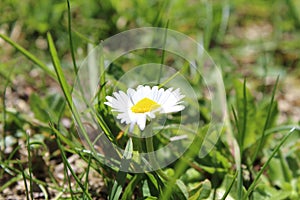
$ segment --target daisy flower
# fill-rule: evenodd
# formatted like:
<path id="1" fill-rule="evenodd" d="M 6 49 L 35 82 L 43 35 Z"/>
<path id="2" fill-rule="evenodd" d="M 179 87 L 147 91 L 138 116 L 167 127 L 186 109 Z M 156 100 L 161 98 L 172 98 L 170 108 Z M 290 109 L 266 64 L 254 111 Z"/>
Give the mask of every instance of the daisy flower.
<path id="1" fill-rule="evenodd" d="M 181 104 L 184 97 L 185 96 L 181 94 L 179 89 L 173 90 L 173 87 L 166 90 L 157 86 L 152 87 L 148 86 L 139 85 L 136 90 L 131 88 L 128 89 L 126 93 L 122 91 L 116 92 L 113 93 L 113 96 L 106 96 L 107 102 L 104 103 L 111 107 L 113 112 L 117 112 L 117 119 L 120 119 L 121 123 L 130 124 L 130 131 L 132 131 L 135 124 L 137 124 L 140 130 L 144 130 L 145 128 L 147 119 L 150 120 L 155 118 L 157 114 L 164 114 L 178 112 L 186 108 Z"/>

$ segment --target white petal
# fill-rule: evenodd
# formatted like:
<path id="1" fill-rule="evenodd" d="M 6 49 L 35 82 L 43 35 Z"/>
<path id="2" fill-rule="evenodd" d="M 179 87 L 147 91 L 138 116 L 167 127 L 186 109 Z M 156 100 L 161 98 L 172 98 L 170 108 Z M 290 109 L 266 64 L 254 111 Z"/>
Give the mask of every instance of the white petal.
<path id="1" fill-rule="evenodd" d="M 164 114 L 169 113 L 170 113 L 182 111 L 185 107 L 186 106 L 180 105 L 175 105 L 177 106 L 173 106 L 164 108 L 163 107 L 160 113 L 166 113 Z"/>
<path id="2" fill-rule="evenodd" d="M 146 114 L 142 113 L 144 114 L 137 114 L 139 115 L 137 119 L 137 123 L 140 129 L 143 130 L 144 130 L 146 123 Z"/>

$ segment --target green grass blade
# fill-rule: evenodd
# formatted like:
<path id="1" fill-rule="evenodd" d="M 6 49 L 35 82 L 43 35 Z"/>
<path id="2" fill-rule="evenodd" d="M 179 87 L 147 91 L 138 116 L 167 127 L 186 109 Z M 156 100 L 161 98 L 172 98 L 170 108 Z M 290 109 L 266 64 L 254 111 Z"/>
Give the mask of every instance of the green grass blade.
<path id="1" fill-rule="evenodd" d="M 167 36 L 167 32 L 169 24 L 169 20 L 166 25 L 166 27 L 164 37 L 162 52 L 161 60 L 160 64 L 160 68 L 158 76 L 157 84 L 160 84 L 162 72 L 163 65 L 165 58 L 165 48 Z"/>
<path id="2" fill-rule="evenodd" d="M 169 82 L 182 72 L 178 71 L 175 73 L 162 83 L 161 83 L 157 86 L 160 88 L 167 84 Z"/>
<path id="3" fill-rule="evenodd" d="M 29 132 L 26 132 L 26 142 L 27 146 L 28 162 L 29 174 L 30 192 L 30 196 L 32 200 L 33 198 L 33 188 L 32 173 L 32 167 L 31 152 L 30 147 L 31 147 L 30 143 Z"/>
<path id="4" fill-rule="evenodd" d="M 76 35 L 78 37 L 83 41 L 87 42 L 85 43 L 90 43 L 94 45 L 97 45 L 98 43 L 90 39 L 81 33 L 73 29 L 73 31 Z"/>
<path id="5" fill-rule="evenodd" d="M 68 10 L 67 9 L 68 17 L 68 26 L 69 42 L 70 48 L 72 60 L 75 73 L 77 76 L 78 68 L 76 62 L 74 50 L 73 40 L 72 37 L 71 22 L 71 13 L 70 4 L 69 0 L 67 0 L 67 4 Z"/>
<path id="6" fill-rule="evenodd" d="M 124 191 L 121 199 L 123 200 L 132 199 L 133 194 L 135 189 L 137 185 L 141 180 L 143 176 L 139 174 L 135 174 L 137 175 L 134 175 L 132 179 L 130 181 L 126 187 Z"/>
<path id="7" fill-rule="evenodd" d="M 244 143 L 247 127 L 247 114 L 248 116 L 247 109 L 247 98 L 246 83 L 246 79 L 245 77 L 243 84 L 243 110 L 242 127 L 242 131 L 241 129 L 238 136 L 239 140 L 240 156 L 240 162 L 242 162 L 243 155 L 244 149 Z M 243 169 L 241 163 L 240 164 L 238 168 L 237 183 L 237 195 L 238 199 L 242 199 L 243 191 Z"/>
<path id="8" fill-rule="evenodd" d="M 70 190 L 71 198 L 73 200 L 74 199 L 73 192 L 72 188 L 71 181 L 68 171 L 68 167 L 67 167 L 65 162 L 63 162 L 64 166 L 64 177 L 67 177 L 69 189 Z M 65 181 L 65 178 L 64 179 Z"/>
<path id="9" fill-rule="evenodd" d="M 55 80 L 57 80 L 57 78 L 54 72 L 49 69 L 46 64 L 45 64 L 41 61 L 35 56 L 21 46 L 16 43 L 13 41 L 8 37 L 0 33 L 0 38 L 1 38 L 12 46 L 26 57 L 34 63 L 44 71 L 51 77 Z"/>
<path id="10" fill-rule="evenodd" d="M 270 103 L 268 109 L 267 117 L 266 119 L 262 133 L 262 135 L 259 141 L 259 143 L 257 147 L 253 156 L 252 161 L 251 163 L 253 164 L 259 152 L 260 151 L 265 138 L 266 131 L 269 126 L 271 116 L 274 102 L 275 95 L 279 80 L 279 75 L 276 80 L 275 85 L 273 89 Z"/>
<path id="11" fill-rule="evenodd" d="M 88 199 L 92 199 L 89 193 L 88 194 L 84 186 L 81 182 L 81 181 L 75 173 L 72 168 L 69 162 L 68 161 L 67 157 L 66 157 L 64 149 L 58 137 L 57 136 L 57 132 L 58 132 L 55 128 L 51 129 L 53 130 L 55 135 L 56 141 L 61 152 L 61 156 L 65 165 L 66 165 L 70 172 L 81 189 L 84 194 L 85 194 Z M 49 125 L 52 127 L 52 124 Z"/>
<path id="12" fill-rule="evenodd" d="M 58 80 L 62 89 L 68 105 L 78 125 L 79 130 L 80 130 L 84 137 L 84 138 L 88 144 L 88 145 L 92 150 L 94 149 L 92 144 L 81 121 L 78 113 L 76 109 L 73 105 L 72 100 L 70 93 L 70 89 L 65 77 L 62 71 L 62 68 L 59 61 L 57 53 L 52 37 L 50 33 L 47 33 L 47 36 L 49 47 L 50 52 L 52 60 L 55 70 Z"/>
<path id="13" fill-rule="evenodd" d="M 290 130 L 296 126 L 293 125 L 282 125 L 284 126 L 280 126 L 268 129 L 265 132 L 265 137 L 266 137 L 272 134 L 279 132 L 286 131 Z M 262 136 L 261 135 L 258 139 L 257 137 L 257 141 L 261 139 Z M 257 143 L 254 143 L 250 146 L 249 147 L 255 146 L 254 145 Z"/>
<path id="14" fill-rule="evenodd" d="M 159 10 L 152 23 L 155 27 L 161 27 L 163 23 L 163 17 L 166 12 L 167 9 L 168 11 L 168 7 L 170 4 L 170 0 L 167 0 L 159 2 Z"/>
<path id="15" fill-rule="evenodd" d="M 300 17 L 299 13 L 296 8 L 295 6 L 295 2 L 294 4 L 293 0 L 286 0 L 287 5 L 290 11 L 289 13 L 290 13 L 294 20 L 297 27 L 298 28 L 300 28 Z"/>
<path id="16" fill-rule="evenodd" d="M 234 182 L 235 182 L 238 175 L 238 172 L 236 172 L 231 183 L 230 184 L 228 188 L 223 195 L 221 199 L 221 200 L 225 200 L 228 195 L 230 192 L 234 184 Z"/>
<path id="17" fill-rule="evenodd" d="M 69 85 L 68 85 L 66 80 L 62 71 L 62 66 L 61 68 L 60 62 L 58 58 L 57 52 L 53 41 L 52 37 L 50 33 L 47 33 L 47 36 L 49 47 L 50 52 L 52 60 L 55 70 L 57 77 L 63 91 L 64 95 L 66 98 L 68 104 L 72 109 L 72 98 L 71 98 Z"/>
<path id="18" fill-rule="evenodd" d="M 109 196 L 109 200 L 119 200 L 122 192 L 122 187 L 123 189 L 126 180 L 127 172 L 125 172 L 128 168 L 129 164 L 129 160 L 131 160 L 133 151 L 133 143 L 131 138 L 130 137 L 126 145 L 123 156 L 121 165 L 120 167 L 122 171 L 119 171 L 113 185 L 112 190 Z"/>
<path id="19" fill-rule="evenodd" d="M 231 106 L 232 114 L 233 112 L 234 122 L 237 129 L 237 133 L 239 136 L 240 132 L 239 122 L 238 119 L 237 114 L 233 106 Z"/>
<path id="20" fill-rule="evenodd" d="M 158 199 L 165 200 L 169 200 L 176 185 L 176 180 L 183 174 L 185 169 L 187 168 L 189 164 L 188 164 L 187 160 L 191 160 L 196 156 L 198 155 L 203 139 L 201 136 L 202 131 L 204 132 L 208 130 L 208 127 L 206 126 L 199 131 L 195 137 L 193 142 L 183 157 L 179 159 L 179 161 L 175 166 L 175 170 L 174 168 L 175 174 L 171 177 L 170 177 L 166 185 L 166 186 L 161 194 L 160 193 L 161 197 Z"/>
<path id="21" fill-rule="evenodd" d="M 0 193 L 3 194 L 3 190 L 4 190 L 9 187 L 14 185 L 15 184 L 23 178 L 25 188 L 26 198 L 29 199 L 30 199 L 29 197 L 29 193 L 28 186 L 26 180 L 26 176 L 24 171 L 22 165 L 18 159 L 18 164 L 21 170 L 19 174 L 14 177 L 13 177 L 6 182 L 2 185 L 0 187 Z"/>
<path id="22" fill-rule="evenodd" d="M 25 173 L 22 165 L 18 159 L 18 163 L 21 170 L 22 177 L 24 182 L 25 188 L 26 198 L 29 200 L 30 198 L 29 199 L 29 194 L 28 185 L 27 185 Z"/>
<path id="23" fill-rule="evenodd" d="M 243 117 L 242 121 L 243 119 L 243 124 L 242 129 L 240 133 L 240 142 L 239 146 L 240 144 L 241 157 L 242 157 L 244 149 L 244 141 L 246 133 L 247 127 L 247 114 L 248 116 L 247 109 L 247 99 L 246 82 L 246 78 L 244 79 L 243 88 Z"/>
<path id="24" fill-rule="evenodd" d="M 86 192 L 88 192 L 88 185 L 89 181 L 88 183 L 89 178 L 89 174 L 91 165 L 92 158 L 91 160 L 92 156 L 90 155 L 89 154 L 88 163 L 88 164 L 85 175 L 86 177 L 85 176 L 85 181 L 84 185 L 86 189 Z"/>
<path id="25" fill-rule="evenodd" d="M 222 11 L 222 16 L 220 24 L 219 29 L 217 36 L 217 39 L 220 41 L 224 40 L 224 36 L 226 33 L 227 28 L 229 23 L 230 11 L 230 4 L 229 0 L 225 0 L 224 2 L 223 0 Z"/>
<path id="26" fill-rule="evenodd" d="M 204 31 L 204 49 L 208 50 L 211 42 L 213 29 L 213 12 L 212 3 L 213 2 L 205 0 L 206 8 L 206 27 Z"/>
<path id="27" fill-rule="evenodd" d="M 295 131 L 300 131 L 300 129 L 296 127 L 293 127 L 282 139 L 281 141 L 276 147 L 273 151 L 272 153 L 266 162 L 262 167 L 256 176 L 252 183 L 249 187 L 246 194 L 244 199 L 245 199 L 251 194 L 258 182 L 260 177 L 267 167 L 274 156 L 277 154 L 281 147 L 292 133 Z"/>

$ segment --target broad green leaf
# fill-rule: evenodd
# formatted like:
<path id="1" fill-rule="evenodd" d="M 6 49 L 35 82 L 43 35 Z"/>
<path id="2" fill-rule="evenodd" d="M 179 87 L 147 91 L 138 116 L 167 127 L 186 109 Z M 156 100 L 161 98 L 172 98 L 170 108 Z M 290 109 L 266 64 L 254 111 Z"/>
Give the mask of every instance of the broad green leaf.
<path id="1" fill-rule="evenodd" d="M 238 183 L 235 176 L 234 175 L 226 174 L 223 181 L 221 185 L 217 190 L 217 199 L 221 199 L 222 197 L 231 185 L 233 181 L 233 184 L 229 193 L 226 199 L 238 199 L 237 195 L 238 191 Z M 244 187 L 242 187 L 242 191 L 243 197 L 246 193 L 246 191 Z M 247 197 L 245 200 L 248 199 Z"/>
<path id="2" fill-rule="evenodd" d="M 282 190 L 278 190 L 273 187 L 263 184 L 259 184 L 256 189 L 253 193 L 253 199 L 258 200 L 283 200 L 287 199 L 290 195 L 291 191 Z"/>
<path id="3" fill-rule="evenodd" d="M 190 192 L 190 196 L 189 200 L 198 200 L 205 199 L 209 197 L 211 192 L 211 185 L 210 181 L 206 179 L 206 180 L 203 181 L 199 183 L 197 187 L 193 188 Z"/>
<path id="4" fill-rule="evenodd" d="M 279 143 L 272 152 L 268 158 L 268 159 L 264 164 L 260 170 L 257 174 L 253 181 L 249 187 L 245 196 L 246 197 L 247 197 L 252 193 L 256 186 L 258 182 L 258 181 L 266 168 L 267 168 L 274 157 L 279 151 L 282 146 L 286 141 L 295 131 L 299 131 L 298 128 L 294 127 L 281 139 L 281 141 Z"/>
<path id="5" fill-rule="evenodd" d="M 159 196 L 161 191 L 161 187 L 163 187 L 163 182 L 161 181 L 159 176 L 155 175 L 155 173 L 146 173 L 147 180 L 146 178 L 146 180 L 148 188 L 148 191 L 147 189 L 147 188 L 144 188 L 145 187 L 145 183 L 144 183 L 143 190 L 143 191 L 147 192 L 147 190 L 149 193 L 150 195 L 155 196 Z"/>
<path id="6" fill-rule="evenodd" d="M 190 169 L 187 169 L 185 173 L 181 176 L 181 179 L 186 183 L 191 183 L 196 182 L 198 183 L 202 178 L 203 180 L 203 176 L 200 172 L 193 168 L 188 168 Z"/>
<path id="7" fill-rule="evenodd" d="M 183 183 L 184 182 L 179 179 L 177 179 L 176 182 L 177 187 L 179 188 L 183 195 L 184 195 L 185 199 L 188 199 L 189 197 L 188 191 L 186 185 Z"/>
<path id="8" fill-rule="evenodd" d="M 285 159 L 280 151 L 279 150 L 278 156 L 274 157 L 270 162 L 269 166 L 268 173 L 271 183 L 278 186 L 282 188 L 283 184 L 286 183 L 290 183 L 292 178 L 292 172 L 289 168 L 286 158 Z M 269 154 L 268 156 L 270 156 Z"/>

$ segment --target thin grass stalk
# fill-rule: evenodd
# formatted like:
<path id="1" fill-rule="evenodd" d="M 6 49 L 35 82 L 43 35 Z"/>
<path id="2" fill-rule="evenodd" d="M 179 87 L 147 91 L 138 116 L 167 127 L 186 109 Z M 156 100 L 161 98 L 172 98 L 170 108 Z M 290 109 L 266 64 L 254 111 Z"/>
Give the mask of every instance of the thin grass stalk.
<path id="1" fill-rule="evenodd" d="M 130 181 L 126 187 L 122 195 L 121 200 L 125 200 L 132 199 L 133 194 L 134 190 L 138 183 L 142 180 L 143 174 L 135 174 Z"/>
<path id="2" fill-rule="evenodd" d="M 16 43 L 13 41 L 8 37 L 0 33 L 0 38 L 1 38 L 12 46 L 26 57 L 34 63 L 44 71 L 52 78 L 55 80 L 57 80 L 57 78 L 54 72 L 49 69 L 46 64 L 45 64 L 41 61 L 35 56 L 21 46 Z"/>
<path id="3" fill-rule="evenodd" d="M 26 186 L 27 188 L 27 194 L 29 194 L 28 190 L 28 186 L 26 185 L 25 184 L 28 184 L 26 183 L 25 183 L 26 181 L 26 174 L 25 176 L 24 171 L 22 167 L 22 171 L 19 171 L 19 174 L 9 180 L 2 185 L 0 187 L 0 193 L 3 194 L 3 190 L 6 190 L 4 189 L 11 187 L 9 186 L 13 186 L 13 184 L 18 184 L 16 183 L 22 179 L 23 179 L 24 182 L 25 180 L 24 184 L 25 186 L 25 193 L 26 191 Z M 21 174 L 22 174 L 23 172 L 24 176 L 20 175 Z M 29 200 L 29 196 L 28 195 L 25 196 L 28 196 L 27 200 L 28 198 Z M 20 165 L 19 161 L 18 164 Z"/>
<path id="4" fill-rule="evenodd" d="M 237 114 L 233 106 L 231 106 L 231 109 L 233 114 L 235 126 L 236 126 L 238 135 L 240 134 L 240 130 L 239 123 L 238 119 Z"/>
<path id="5" fill-rule="evenodd" d="M 38 185 L 42 192 L 44 196 L 44 199 L 47 200 L 49 199 L 48 194 L 46 188 L 42 185 L 38 184 L 40 185 Z"/>
<path id="6" fill-rule="evenodd" d="M 22 147 L 18 146 L 16 147 L 15 147 L 13 151 L 12 151 L 7 159 L 7 161 L 10 161 L 18 150 Z"/>
<path id="7" fill-rule="evenodd" d="M 62 190 L 61 187 L 55 186 L 51 184 L 52 185 L 48 185 L 47 183 L 33 177 L 32 180 L 36 183 L 41 185 L 45 187 L 47 187 L 60 191 Z M 15 174 L 15 175 L 23 173 L 22 172 L 22 171 L 12 167 L 7 164 L 2 164 L 1 167 L 6 168 L 7 171 L 11 171 L 11 173 Z M 5 189 L 7 185 L 6 185 L 8 182 L 8 186 L 10 185 L 8 181 L 7 183 L 0 187 L 0 192 L 4 190 L 2 189 Z M 12 183 L 17 181 L 21 179 L 23 178 L 21 176 L 20 179 L 16 176 L 16 181 L 11 181 Z M 17 161 L 12 162 L 10 163 L 16 164 L 14 163 L 18 164 L 20 162 L 18 159 Z M 28 175 L 24 173 L 25 178 L 28 179 L 29 179 L 29 175 Z M 22 169 L 24 172 L 23 168 Z M 11 180 L 13 180 L 12 178 Z"/>
<path id="8" fill-rule="evenodd" d="M 30 200 L 29 195 L 28 185 L 27 185 L 25 173 L 22 165 L 18 159 L 18 163 L 21 170 L 22 177 L 24 182 L 25 188 L 25 192 L 27 200 Z"/>
<path id="9" fill-rule="evenodd" d="M 230 14 L 230 5 L 229 0 L 225 0 L 222 6 L 222 17 L 221 22 L 219 27 L 218 36 L 219 37 L 217 37 L 219 41 L 223 40 L 224 36 L 226 32 L 226 28 L 227 30 Z"/>
<path id="10" fill-rule="evenodd" d="M 252 193 L 255 188 L 260 177 L 267 167 L 272 159 L 277 153 L 280 149 L 281 147 L 289 137 L 294 131 L 300 131 L 299 127 L 293 127 L 281 140 L 281 141 L 276 147 L 273 151 L 272 153 L 266 162 L 262 167 L 261 169 L 256 176 L 252 183 L 249 187 L 246 194 L 243 199 L 245 199 Z"/>
<path id="11" fill-rule="evenodd" d="M 244 79 L 243 88 L 243 120 L 242 118 L 243 122 L 243 127 L 242 125 L 243 129 L 241 130 L 240 137 L 240 143 L 241 155 L 241 159 L 243 154 L 244 148 L 244 144 L 245 136 L 247 128 L 247 121 L 248 119 L 247 114 L 248 116 L 247 107 L 247 99 L 246 82 L 246 78 Z"/>
<path id="12" fill-rule="evenodd" d="M 32 167 L 31 152 L 30 147 L 31 147 L 30 143 L 30 139 L 29 135 L 30 133 L 28 130 L 26 133 L 26 142 L 27 146 L 28 160 L 29 175 L 30 191 L 30 196 L 32 200 L 33 198 L 33 188 L 32 173 Z"/>
<path id="13" fill-rule="evenodd" d="M 69 176 L 68 169 L 68 168 L 65 163 L 64 161 L 64 173 L 67 178 L 68 182 L 69 190 L 70 190 L 71 198 L 73 200 L 74 199 L 72 187 L 71 180 Z"/>
<path id="14" fill-rule="evenodd" d="M 58 58 L 57 53 L 51 34 L 48 31 L 47 36 L 48 42 L 52 60 L 57 76 L 68 105 L 78 125 L 79 129 L 83 135 L 88 145 L 92 150 L 94 149 L 86 131 L 81 121 L 78 113 L 76 108 L 73 106 L 72 99 L 70 93 L 70 89 L 65 78 Z"/>
<path id="15" fill-rule="evenodd" d="M 68 18 L 68 26 L 69 42 L 70 48 L 72 60 L 73 65 L 76 76 L 77 75 L 78 69 L 76 62 L 74 48 L 72 34 L 71 26 L 72 28 L 71 19 L 71 11 L 70 4 L 69 0 L 67 0 L 67 6 L 68 10 L 67 8 Z"/>
<path id="16" fill-rule="evenodd" d="M 126 145 L 122 159 L 120 167 L 120 169 L 117 174 L 116 179 L 114 182 L 112 189 L 109 196 L 109 200 L 119 200 L 121 196 L 122 190 L 122 189 L 124 186 L 126 181 L 127 173 L 126 171 L 128 170 L 131 159 L 132 161 L 133 151 L 133 145 L 132 138 L 129 138 L 129 139 Z"/>
<path id="17" fill-rule="evenodd" d="M 204 47 L 207 51 L 208 50 L 210 45 L 211 39 L 213 28 L 213 10 L 211 1 L 205 0 L 206 8 L 206 26 L 204 33 Z"/>
<path id="18" fill-rule="evenodd" d="M 106 77 L 105 79 L 105 66 L 103 54 L 101 54 L 100 57 L 100 67 L 99 65 L 100 69 L 99 68 L 100 72 L 100 88 L 101 86 L 100 91 L 101 97 L 98 99 L 101 100 L 102 106 L 104 106 L 104 104 L 106 96 L 106 90 L 104 89 Z M 103 52 L 103 47 L 104 46 L 100 45 L 100 52 Z"/>
<path id="19" fill-rule="evenodd" d="M 92 158 L 91 160 L 91 155 L 89 155 L 88 162 L 88 164 L 85 175 L 86 177 L 85 176 L 85 181 L 84 185 L 86 189 L 86 192 L 88 192 L 88 187 L 89 179 L 89 175 L 91 164 Z"/>
<path id="20" fill-rule="evenodd" d="M 262 133 L 262 135 L 259 141 L 259 143 L 257 147 L 253 156 L 251 164 L 253 164 L 258 154 L 261 149 L 263 143 L 265 139 L 266 133 L 266 131 L 269 125 L 271 116 L 274 103 L 274 101 L 275 95 L 279 80 L 279 76 L 277 76 L 277 77 L 274 88 L 273 89 L 270 103 L 268 107 L 268 111 L 267 116 Z"/>
<path id="21" fill-rule="evenodd" d="M 90 39 L 81 33 L 73 29 L 72 31 L 76 34 L 77 38 L 78 37 L 87 43 L 90 43 L 94 45 L 98 44 L 94 41 Z"/>
<path id="22" fill-rule="evenodd" d="M 68 161 L 66 156 L 62 145 L 58 137 L 57 136 L 57 132 L 58 132 L 53 126 L 52 129 L 54 132 L 54 136 L 55 134 L 56 141 L 61 152 L 61 155 L 64 163 L 70 171 L 70 172 L 79 186 L 83 192 L 88 198 L 88 199 L 92 199 L 92 198 L 89 193 L 87 193 L 84 186 L 79 179 L 73 170 L 69 162 Z M 51 123 L 50 126 L 52 126 Z"/>
<path id="23" fill-rule="evenodd" d="M 161 88 L 165 85 L 170 81 L 176 77 L 176 76 L 180 74 L 180 71 L 178 71 L 175 73 L 170 77 L 162 83 L 158 85 L 158 88 Z"/>
<path id="24" fill-rule="evenodd" d="M 70 190 L 71 198 L 73 200 L 74 199 L 72 187 L 70 177 L 68 172 L 68 168 L 66 164 L 64 163 L 66 162 L 63 162 L 64 168 L 64 178 L 65 176 L 64 181 L 65 183 L 65 178 L 67 178 L 69 190 Z"/>
<path id="25" fill-rule="evenodd" d="M 162 18 L 164 14 L 165 13 L 166 13 L 167 8 L 170 3 L 170 0 L 167 0 L 159 2 L 160 5 L 158 7 L 160 8 L 156 15 L 152 24 L 157 27 L 159 27 L 163 24 L 162 22 Z"/>
<path id="26" fill-rule="evenodd" d="M 160 84 L 162 72 L 162 68 L 164 63 L 165 57 L 165 48 L 167 36 L 167 32 L 169 24 L 169 22 L 168 20 L 165 28 L 165 31 L 163 43 L 162 53 L 160 65 L 160 68 L 158 77 L 157 84 Z"/>
<path id="27" fill-rule="evenodd" d="M 221 200 L 225 200 L 228 195 L 230 192 L 234 184 L 234 182 L 235 182 L 238 175 L 238 172 L 236 172 L 231 183 L 230 184 L 228 188 L 223 195 L 221 199 Z"/>
<path id="28" fill-rule="evenodd" d="M 238 169 L 237 184 L 237 193 L 238 199 L 242 199 L 243 193 L 242 195 L 243 189 L 243 174 L 242 161 L 244 150 L 244 142 L 247 126 L 247 114 L 248 116 L 247 107 L 247 99 L 246 82 L 246 78 L 244 79 L 243 88 L 243 126 L 242 126 L 243 128 L 240 133 L 239 136 L 240 155 L 240 164 Z"/>

